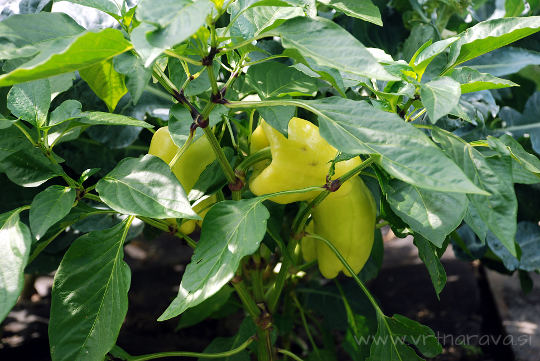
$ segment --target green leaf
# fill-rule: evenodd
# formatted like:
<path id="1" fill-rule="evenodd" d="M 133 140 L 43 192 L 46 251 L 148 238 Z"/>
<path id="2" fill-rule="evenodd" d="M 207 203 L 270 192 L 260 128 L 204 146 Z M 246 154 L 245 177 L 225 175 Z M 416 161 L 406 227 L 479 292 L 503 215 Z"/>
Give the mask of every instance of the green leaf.
<path id="1" fill-rule="evenodd" d="M 26 147 L 32 146 L 19 130 L 15 127 L 9 127 L 11 128 L 0 129 L 0 161 L 1 161 L 12 154 Z M 0 171 L 2 171 L 2 167 L 0 167 Z"/>
<path id="2" fill-rule="evenodd" d="M 479 23 L 468 29 L 459 35 L 459 40 L 453 43 L 450 48 L 450 54 L 447 69 L 450 69 L 464 62 L 491 51 L 497 49 L 530 35 L 535 33 L 540 30 L 540 16 L 530 16 L 532 17 L 514 18 L 503 18 L 490 20 Z"/>
<path id="3" fill-rule="evenodd" d="M 287 21 L 275 29 L 265 33 L 265 35 L 274 35 L 282 37 L 282 44 L 284 48 L 293 48 L 297 50 L 305 57 L 312 58 L 318 65 L 330 67 L 357 75 L 383 80 L 400 80 L 385 70 L 362 44 L 348 32 L 332 21 L 321 18 L 296 17 Z"/>
<path id="4" fill-rule="evenodd" d="M 425 47 L 420 48 L 418 53 L 414 54 L 410 62 L 410 64 L 413 68 L 416 73 L 421 77 L 424 73 L 427 67 L 433 60 L 436 56 L 442 53 L 452 44 L 458 40 L 458 37 L 453 37 L 447 39 L 441 40 L 434 43 L 433 44 L 427 43 L 428 45 Z"/>
<path id="5" fill-rule="evenodd" d="M 497 151 L 502 155 L 510 155 L 524 168 L 533 173 L 540 175 L 540 159 L 534 155 L 527 152 L 521 145 L 521 144 L 508 134 L 504 134 L 498 138 L 491 136 L 487 136 L 488 143 L 491 148 Z"/>
<path id="6" fill-rule="evenodd" d="M 128 91 L 125 85 L 124 79 L 124 75 L 114 70 L 112 58 L 104 61 L 80 70 L 79 69 L 79 74 L 83 80 L 87 83 L 96 95 L 105 102 L 110 112 L 113 112 L 120 100 Z"/>
<path id="7" fill-rule="evenodd" d="M 8 93 L 7 102 L 7 106 L 13 115 L 30 123 L 40 129 L 46 122 L 51 100 L 51 94 L 50 85 L 48 80 L 36 80 L 38 81 L 29 82 L 13 86 Z"/>
<path id="8" fill-rule="evenodd" d="M 487 196 L 472 194 L 468 194 L 469 202 L 469 213 L 482 221 L 485 226 L 497 236 L 513 255 L 517 255 L 514 241 L 516 230 L 517 202 L 512 180 L 511 160 L 507 157 L 494 159 L 491 163 L 477 150 L 457 136 L 438 128 L 434 127 L 432 133 L 434 140 L 441 144 L 447 153 L 461 168 L 476 185 L 491 194 Z M 484 231 L 476 232 L 484 228 L 480 225 L 475 227 L 474 224 L 469 224 L 481 239 L 486 236 Z M 465 220 L 469 223 L 466 215 Z"/>
<path id="9" fill-rule="evenodd" d="M 238 332 L 234 337 L 218 337 L 212 340 L 212 342 L 204 349 L 204 353 L 213 353 L 226 352 L 239 346 L 245 342 L 248 338 L 253 337 L 256 333 L 258 329 L 250 317 L 246 317 L 240 325 Z M 250 361 L 251 359 L 249 352 L 249 348 L 231 356 L 215 359 L 218 361 Z M 203 357 L 196 359 L 199 361 L 206 361 L 208 358 Z"/>
<path id="10" fill-rule="evenodd" d="M 0 87 L 48 77 L 59 74 L 75 71 L 104 61 L 131 49 L 132 45 L 125 39 L 121 31 L 109 28 L 97 32 L 87 31 L 77 35 L 64 37 L 48 41 L 40 44 L 39 52 L 35 57 L 9 73 L 0 75 Z"/>
<path id="11" fill-rule="evenodd" d="M 405 122 L 395 114 L 376 109 L 364 101 L 356 101 L 334 97 L 317 100 L 301 100 L 289 101 L 290 104 L 304 107 L 318 116 L 321 135 L 333 146 L 344 153 L 353 154 L 369 154 L 380 155 L 376 160 L 388 173 L 399 179 L 422 188 L 438 191 L 444 191 L 462 193 L 477 193 L 484 194 L 485 192 L 474 185 L 452 161 L 422 132 L 410 124 Z"/>
<path id="12" fill-rule="evenodd" d="M 4 159 L 2 165 L 7 176 L 12 182 L 24 187 L 36 187 L 48 180 L 62 174 L 62 170 L 60 166 L 51 162 L 38 148 L 27 146 Z"/>
<path id="13" fill-rule="evenodd" d="M 468 202 L 466 195 L 460 193 L 436 192 L 416 187 L 398 180 L 392 180 L 386 188 L 387 192 L 387 199 L 393 211 L 417 232 L 424 236 L 429 241 L 438 247 L 442 246 L 447 235 L 459 226 L 465 214 L 467 208 Z"/>
<path id="14" fill-rule="evenodd" d="M 82 115 L 82 105 L 79 101 L 70 99 L 63 102 L 51 112 L 49 121 L 48 126 L 51 127 L 73 119 L 80 118 Z"/>
<path id="15" fill-rule="evenodd" d="M 66 253 L 55 276 L 53 285 L 49 329 L 49 337 L 52 361 L 90 360 L 101 361 L 114 345 L 129 306 L 127 294 L 130 286 L 131 274 L 129 267 L 123 260 L 123 246 L 130 223 L 125 221 L 107 230 L 91 232 L 75 240 Z"/>
<path id="16" fill-rule="evenodd" d="M 540 91 L 536 91 L 527 101 L 522 115 L 513 109 L 508 107 L 503 107 L 499 113 L 499 117 L 504 121 L 504 128 L 500 129 L 504 132 L 508 133 L 515 137 L 519 137 L 528 134 L 534 151 L 540 154 L 540 122 L 538 122 L 538 114 L 540 114 Z"/>
<path id="17" fill-rule="evenodd" d="M 426 108 L 431 122 L 435 124 L 437 120 L 451 112 L 458 105 L 461 94 L 461 88 L 459 83 L 454 79 L 447 77 L 442 77 L 421 85 L 420 94 L 422 103 Z"/>
<path id="18" fill-rule="evenodd" d="M 254 8 L 249 8 L 241 12 L 241 13 L 231 27 L 230 32 L 233 37 L 238 37 L 244 39 L 250 39 L 258 36 L 265 31 L 272 29 L 289 19 L 299 16 L 304 16 L 303 9 L 295 7 L 261 6 Z M 241 5 L 237 2 L 231 6 L 231 14 L 234 18 L 237 14 L 236 8 L 235 4 Z"/>
<path id="19" fill-rule="evenodd" d="M 461 67 L 454 70 L 449 76 L 461 84 L 461 94 L 489 89 L 496 89 L 516 86 L 520 85 L 508 80 L 499 78 L 487 73 L 482 73 L 470 67 Z"/>
<path id="20" fill-rule="evenodd" d="M 399 314 L 394 314 L 392 318 L 387 318 L 391 329 L 394 334 L 399 337 L 403 337 L 403 340 L 408 343 L 415 346 L 423 355 L 430 358 L 439 355 L 442 351 L 442 347 L 434 333 L 430 328 Z"/>
<path id="21" fill-rule="evenodd" d="M 315 79 L 306 75 L 302 72 L 285 64 L 272 61 L 268 61 L 260 64 L 249 67 L 246 76 L 246 82 L 258 93 L 261 98 L 266 98 L 279 97 L 287 95 L 294 96 L 313 96 L 318 88 Z"/>
<path id="22" fill-rule="evenodd" d="M 63 0 L 68 1 L 72 3 L 81 5 L 97 9 L 102 11 L 112 16 L 117 19 L 119 19 L 122 12 L 123 3 L 126 1 L 120 0 Z"/>
<path id="23" fill-rule="evenodd" d="M 540 270 L 540 229 L 539 225 L 532 222 L 519 222 L 516 237 L 516 241 L 519 245 L 522 252 L 519 264 L 519 269 L 527 271 L 536 271 Z"/>
<path id="24" fill-rule="evenodd" d="M 353 17 L 376 24 L 377 25 L 382 26 L 383 24 L 381 18 L 380 12 L 378 7 L 373 4 L 371 0 L 360 1 L 354 0 L 318 0 L 318 1 L 335 9 L 342 12 L 347 15 Z"/>
<path id="25" fill-rule="evenodd" d="M 162 219 L 167 218 L 178 218 L 201 219 L 192 209 L 181 184 L 171 171 L 167 164 L 157 157 L 150 155 L 146 155 L 139 158 L 125 158 L 109 173 L 97 183 L 97 190 L 102 200 L 111 208 L 121 213 Z"/>
<path id="26" fill-rule="evenodd" d="M 515 17 L 520 15 L 524 12 L 525 8 L 524 0 L 505 0 L 505 17 Z"/>
<path id="27" fill-rule="evenodd" d="M 394 335 L 390 327 L 389 320 L 392 319 L 383 315 L 384 314 L 377 313 L 378 326 L 378 330 L 374 337 L 377 342 L 372 342 L 370 350 L 370 357 L 365 361 L 379 361 L 383 360 L 388 361 L 423 361 L 423 359 L 419 357 L 413 349 L 407 345 L 396 335 Z"/>
<path id="28" fill-rule="evenodd" d="M 151 68 L 145 68 L 142 60 L 131 53 L 128 52 L 121 54 L 113 59 L 115 70 L 125 76 L 125 84 L 130 93 L 133 104 L 137 104 L 146 87 L 147 86 L 152 74 Z"/>
<path id="29" fill-rule="evenodd" d="M 227 180 L 220 163 L 218 160 L 215 160 L 205 168 L 188 194 L 188 201 L 195 201 L 200 199 L 206 194 L 213 194 L 223 188 L 227 184 Z M 229 147 L 224 147 L 223 150 L 228 161 L 233 168 L 234 165 L 234 150 Z"/>
<path id="30" fill-rule="evenodd" d="M 436 292 L 438 298 L 440 293 L 443 289 L 445 285 L 447 280 L 446 273 L 437 253 L 437 250 L 433 244 L 423 237 L 419 235 L 415 235 L 414 240 L 414 244 L 418 249 L 419 256 L 422 261 L 425 265 L 427 269 Z"/>
<path id="31" fill-rule="evenodd" d="M 76 190 L 71 188 L 57 185 L 53 185 L 43 191 L 35 196 L 31 204 L 29 220 L 31 230 L 36 240 L 39 240 L 51 226 L 65 217 L 70 211 L 74 203 L 76 196 Z"/>
<path id="32" fill-rule="evenodd" d="M 284 135 L 288 137 L 288 125 L 290 120 L 295 114 L 295 108 L 291 106 L 276 106 L 272 107 L 265 107 L 257 108 L 262 118 L 275 129 Z"/>
<path id="33" fill-rule="evenodd" d="M 203 321 L 209 317 L 215 312 L 219 310 L 229 299 L 234 290 L 231 286 L 223 286 L 217 293 L 200 304 L 192 308 L 185 311 L 181 317 L 176 329 L 178 330 L 195 325 Z"/>
<path id="34" fill-rule="evenodd" d="M 145 33 L 147 42 L 161 51 L 172 47 L 182 42 L 195 33 L 199 28 L 205 24 L 206 18 L 214 7 L 211 1 L 207 0 L 199 0 L 195 1 L 187 0 L 144 0 L 139 3 L 136 12 L 136 17 L 143 22 L 153 25 L 153 29 Z M 145 66 L 148 66 L 156 57 L 145 60 Z"/>
<path id="35" fill-rule="evenodd" d="M 0 35 L 1 33 L 4 41 L 0 45 L 0 59 L 12 59 L 33 56 L 38 52 L 42 43 L 55 39 L 72 36 L 82 33 L 85 29 L 82 27 L 66 14 L 60 13 L 40 12 L 35 14 L 13 15 L 0 22 Z"/>
<path id="36" fill-rule="evenodd" d="M 86 124 L 97 125 L 118 125 L 133 126 L 147 128 L 154 128 L 151 124 L 145 122 L 128 116 L 117 114 L 102 112 L 85 112 L 80 115 L 78 122 Z"/>
<path id="37" fill-rule="evenodd" d="M 30 232 L 28 228 L 19 218 L 19 214 L 23 209 L 20 208 L 6 213 L 0 214 L 0 312 L 0 322 L 3 321 L 11 309 L 15 304 L 22 290 L 24 282 L 24 272 L 29 256 L 32 240 Z"/>
<path id="38" fill-rule="evenodd" d="M 513 47 L 503 47 L 505 48 L 498 49 L 466 62 L 465 65 L 471 68 L 497 76 L 502 76 L 517 73 L 523 68 L 529 65 L 540 65 L 540 53 L 532 50 Z"/>
<path id="39" fill-rule="evenodd" d="M 257 250 L 266 232 L 266 222 L 269 217 L 269 213 L 258 198 L 237 201 L 226 201 L 220 202 L 213 206 L 204 218 L 201 236 L 191 260 L 187 266 L 181 282 L 178 295 L 158 320 L 163 321 L 174 317 L 182 313 L 187 309 L 196 306 L 219 291 L 228 281 L 232 279 L 243 257 L 251 254 Z"/>

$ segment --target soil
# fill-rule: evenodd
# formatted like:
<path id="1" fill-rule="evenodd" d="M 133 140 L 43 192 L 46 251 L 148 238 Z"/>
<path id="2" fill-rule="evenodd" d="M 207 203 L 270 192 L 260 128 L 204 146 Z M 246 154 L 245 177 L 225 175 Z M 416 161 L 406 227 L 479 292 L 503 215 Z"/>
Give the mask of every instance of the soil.
<path id="1" fill-rule="evenodd" d="M 368 284 L 388 316 L 398 313 L 416 320 L 431 327 L 444 345 L 444 352 L 433 361 L 514 361 L 511 348 L 501 345 L 482 345 L 473 339 L 469 344 L 464 336 L 503 335 L 503 329 L 481 266 L 456 260 L 452 255 L 442 257 L 448 277 L 448 282 L 438 301 L 424 265 L 419 263 L 409 240 L 385 242 L 385 264 L 376 280 Z M 155 352 L 179 350 L 201 351 L 217 336 L 225 337 L 235 335 L 241 318 L 241 314 L 234 314 L 221 321 L 209 320 L 195 326 L 175 332 L 177 321 L 159 322 L 155 321 L 176 294 L 183 269 L 191 256 L 191 250 L 177 239 L 164 235 L 152 241 L 134 241 L 126 247 L 126 260 L 132 271 L 132 281 L 129 297 L 129 310 L 118 339 L 118 345 L 135 355 Z M 38 278 L 36 285 L 37 292 L 27 301 L 19 303 L 0 326 L 0 360 L 5 361 L 17 360 L 32 361 L 50 360 L 47 333 L 47 326 L 52 278 L 48 276 Z"/>

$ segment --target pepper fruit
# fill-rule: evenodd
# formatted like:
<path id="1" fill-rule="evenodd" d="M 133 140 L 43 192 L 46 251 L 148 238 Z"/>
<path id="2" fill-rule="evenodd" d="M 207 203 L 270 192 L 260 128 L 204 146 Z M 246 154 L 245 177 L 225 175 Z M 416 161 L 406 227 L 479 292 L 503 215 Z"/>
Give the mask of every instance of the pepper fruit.
<path id="1" fill-rule="evenodd" d="M 191 190 L 206 167 L 213 162 L 216 158 L 215 154 L 207 138 L 203 135 L 192 143 L 174 165 L 171 170 L 180 182 L 186 194 Z M 157 156 L 168 164 L 174 157 L 179 148 L 172 140 L 168 127 L 162 127 L 156 131 L 152 138 L 148 153 Z M 195 220 L 185 220 L 180 226 L 179 230 L 184 234 L 189 234 L 193 232 L 197 223 Z M 197 205 L 192 209 L 197 212 L 209 206 L 208 199 L 212 199 L 214 204 L 216 200 L 215 196 L 212 196 L 199 203 L 199 209 Z M 204 214 L 199 214 L 202 218 Z"/>
<path id="2" fill-rule="evenodd" d="M 321 186 L 326 183 L 326 178 L 332 161 L 337 154 L 337 150 L 321 137 L 317 126 L 304 119 L 293 117 L 288 124 L 288 139 L 263 120 L 252 135 L 251 151 L 255 151 L 269 144 L 272 155 L 272 162 L 262 170 L 254 166 L 254 174 L 250 180 L 249 186 L 254 195 L 260 195 L 288 190 L 292 190 L 315 186 Z M 313 199 L 320 192 L 312 191 L 312 192 L 275 196 L 270 199 L 275 202 L 283 204 Z M 339 177 L 348 171 L 359 165 L 361 161 L 359 156 L 349 160 L 336 163 L 335 168 L 335 177 Z M 267 138 L 264 142 L 263 134 Z"/>
<path id="3" fill-rule="evenodd" d="M 312 210 L 312 222 L 306 227 L 306 231 L 315 233 L 332 242 L 357 275 L 363 267 L 370 255 L 374 240 L 374 232 L 376 216 L 376 206 L 371 193 L 360 177 L 354 177 L 345 182 L 336 192 L 332 192 L 318 205 Z M 342 270 L 347 276 L 351 276 L 344 266 L 331 249 L 320 240 L 306 236 L 301 241 L 301 247 L 304 259 L 308 262 L 317 259 L 320 272 L 326 278 L 331 279 L 336 277 Z"/>

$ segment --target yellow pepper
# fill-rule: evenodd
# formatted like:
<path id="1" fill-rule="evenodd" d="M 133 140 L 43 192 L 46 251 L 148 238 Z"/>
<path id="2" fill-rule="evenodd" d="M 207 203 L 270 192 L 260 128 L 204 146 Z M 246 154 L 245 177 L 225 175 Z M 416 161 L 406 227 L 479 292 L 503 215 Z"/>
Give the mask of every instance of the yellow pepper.
<path id="1" fill-rule="evenodd" d="M 256 167 L 249 185 L 252 192 L 256 195 L 261 195 L 281 191 L 299 189 L 314 186 L 321 186 L 325 184 L 327 175 L 332 161 L 337 154 L 337 150 L 329 144 L 320 136 L 318 127 L 304 119 L 293 117 L 290 121 L 288 127 L 288 139 L 264 121 L 257 127 L 252 136 L 251 150 L 255 151 L 269 145 L 272 153 L 272 160 L 269 166 L 261 170 Z M 314 191 L 305 193 L 277 196 L 271 198 L 272 201 L 283 204 L 313 199 L 319 192 Z M 339 177 L 361 163 L 360 157 L 336 163 L 334 177 Z"/>
<path id="2" fill-rule="evenodd" d="M 186 194 L 191 190 L 206 167 L 216 159 L 215 154 L 205 135 L 203 135 L 192 143 L 171 169 L 181 184 Z M 169 132 L 168 127 L 162 127 L 153 135 L 148 153 L 156 156 L 168 163 L 172 160 L 179 149 L 174 143 Z M 179 229 L 183 234 L 189 234 L 193 232 L 197 223 L 195 220 L 184 220 Z M 195 213 L 208 207 L 211 203 L 215 203 L 216 199 L 214 195 L 197 204 L 194 208 Z M 206 214 L 207 210 L 199 214 L 202 218 Z"/>
<path id="3" fill-rule="evenodd" d="M 356 274 L 363 268 L 370 255 L 373 244 L 376 215 L 375 203 L 370 191 L 359 177 L 354 177 L 347 181 L 335 192 L 331 193 L 317 206 L 312 210 L 312 222 L 306 227 L 306 231 L 315 233 L 330 241 L 338 250 L 352 268 Z M 331 249 L 320 240 L 309 237 L 304 237 L 301 242 L 301 246 L 304 259 L 309 262 L 317 259 L 320 272 L 327 279 L 335 278 L 342 270 L 347 276 L 351 276 Z"/>

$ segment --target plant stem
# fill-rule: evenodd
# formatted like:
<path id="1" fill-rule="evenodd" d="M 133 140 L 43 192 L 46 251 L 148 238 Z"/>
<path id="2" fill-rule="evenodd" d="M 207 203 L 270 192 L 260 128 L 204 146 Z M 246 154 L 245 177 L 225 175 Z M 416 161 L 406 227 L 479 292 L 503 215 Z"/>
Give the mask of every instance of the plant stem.
<path id="1" fill-rule="evenodd" d="M 319 350 L 313 338 L 308 325 L 303 308 L 300 303 L 298 299 L 294 293 L 291 293 L 291 297 L 297 308 L 298 308 L 301 319 L 308 338 L 311 344 L 313 349 L 317 355 L 320 360 L 321 360 Z"/>
<path id="2" fill-rule="evenodd" d="M 266 147 L 266 148 L 261 149 L 256 152 L 251 154 L 242 160 L 242 162 L 235 168 L 239 171 L 245 171 L 255 164 L 261 161 L 272 158 L 272 153 L 271 155 L 270 147 Z"/>
<path id="3" fill-rule="evenodd" d="M 203 358 L 223 358 L 235 355 L 244 350 L 254 341 L 254 337 L 252 336 L 239 346 L 238 347 L 228 351 L 217 353 L 208 353 L 186 352 L 178 351 L 180 352 L 165 352 L 145 355 L 139 356 L 133 356 L 127 359 L 127 361 L 143 361 L 161 358 L 170 357 L 180 357 Z"/>
<path id="4" fill-rule="evenodd" d="M 199 61 L 197 61 L 192 59 L 188 57 L 183 56 L 178 54 L 173 51 L 169 50 L 165 50 L 164 53 L 169 56 L 174 57 L 181 60 L 191 64 L 200 66 L 203 64 Z"/>
<path id="5" fill-rule="evenodd" d="M 293 353 L 287 350 L 283 349 L 277 349 L 277 352 L 283 354 L 292 358 L 293 360 L 298 361 L 303 361 L 302 359 Z"/>
<path id="6" fill-rule="evenodd" d="M 26 128 L 23 124 L 20 123 L 20 121 L 15 121 L 17 122 L 13 123 L 25 136 L 32 144 L 33 146 L 37 146 L 37 145 L 33 138 L 31 137 Z"/>
<path id="7" fill-rule="evenodd" d="M 261 311 L 249 293 L 245 285 L 244 281 L 236 282 L 233 280 L 231 283 L 237 293 L 245 308 L 250 315 L 254 320 L 256 322 L 260 315 Z"/>
<path id="8" fill-rule="evenodd" d="M 141 216 L 136 217 L 138 218 L 145 223 L 156 228 L 161 230 L 165 232 L 171 232 L 171 230 L 170 225 L 163 221 Z M 184 234 L 176 230 L 174 233 L 174 235 L 185 240 L 188 245 L 192 248 L 196 248 L 196 242 L 187 235 Z"/>

